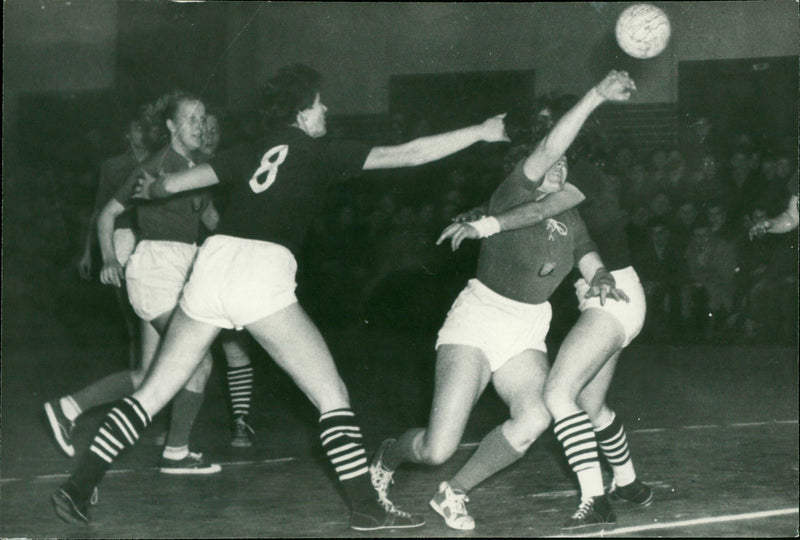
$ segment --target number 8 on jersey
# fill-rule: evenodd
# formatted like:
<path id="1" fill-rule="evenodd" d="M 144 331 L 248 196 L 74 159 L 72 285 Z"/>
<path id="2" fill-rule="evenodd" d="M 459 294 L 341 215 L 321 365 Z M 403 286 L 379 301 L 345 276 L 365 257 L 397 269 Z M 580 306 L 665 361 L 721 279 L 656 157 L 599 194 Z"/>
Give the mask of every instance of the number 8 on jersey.
<path id="1" fill-rule="evenodd" d="M 279 166 L 284 162 L 288 154 L 289 149 L 288 145 L 280 145 L 272 148 L 265 153 L 261 160 L 260 166 L 255 172 L 249 181 L 249 184 L 253 192 L 257 194 L 267 190 L 275 181 L 278 171 Z"/>

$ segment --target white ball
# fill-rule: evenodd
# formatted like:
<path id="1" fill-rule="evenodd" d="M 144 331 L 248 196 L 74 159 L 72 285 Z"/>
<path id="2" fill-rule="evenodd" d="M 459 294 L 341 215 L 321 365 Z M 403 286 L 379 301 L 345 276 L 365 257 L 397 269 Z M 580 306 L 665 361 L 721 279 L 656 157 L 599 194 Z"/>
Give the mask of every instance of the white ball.
<path id="1" fill-rule="evenodd" d="M 625 9 L 618 18 L 615 31 L 618 44 L 630 56 L 641 59 L 645 59 L 654 57 L 662 52 L 668 44 L 671 32 L 670 22 L 664 11 L 650 4 L 635 4 Z"/>

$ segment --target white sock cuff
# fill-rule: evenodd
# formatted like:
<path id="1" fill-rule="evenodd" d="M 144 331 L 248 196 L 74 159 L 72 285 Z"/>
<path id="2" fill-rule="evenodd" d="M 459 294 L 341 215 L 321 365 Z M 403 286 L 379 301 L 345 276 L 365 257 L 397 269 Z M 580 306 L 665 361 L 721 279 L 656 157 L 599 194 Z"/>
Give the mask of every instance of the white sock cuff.
<path id="1" fill-rule="evenodd" d="M 189 451 L 188 444 L 180 447 L 175 447 L 165 446 L 162 455 L 165 459 L 178 460 L 182 459 L 188 455 Z"/>
<path id="2" fill-rule="evenodd" d="M 71 395 L 67 395 L 59 400 L 59 404 L 64 414 L 69 420 L 74 422 L 76 418 L 82 414 L 82 410 L 75 400 L 73 399 Z"/>
<path id="3" fill-rule="evenodd" d="M 616 418 L 616 413 L 613 411 L 611 411 L 611 417 L 609 421 L 601 426 L 602 427 L 595 427 L 594 430 L 595 432 L 599 432 L 604 430 L 608 428 L 613 423 Z"/>

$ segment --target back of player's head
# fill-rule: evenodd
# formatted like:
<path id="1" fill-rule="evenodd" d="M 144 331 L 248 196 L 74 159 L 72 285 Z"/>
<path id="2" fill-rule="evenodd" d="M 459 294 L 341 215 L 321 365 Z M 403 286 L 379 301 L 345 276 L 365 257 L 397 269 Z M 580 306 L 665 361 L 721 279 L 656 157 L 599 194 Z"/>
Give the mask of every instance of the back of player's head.
<path id="1" fill-rule="evenodd" d="M 321 74 L 312 68 L 303 64 L 293 64 L 280 68 L 275 76 L 267 82 L 262 92 L 262 101 L 264 120 L 267 125 L 288 125 L 294 122 L 298 113 L 312 106 L 321 87 L 322 79 Z"/>

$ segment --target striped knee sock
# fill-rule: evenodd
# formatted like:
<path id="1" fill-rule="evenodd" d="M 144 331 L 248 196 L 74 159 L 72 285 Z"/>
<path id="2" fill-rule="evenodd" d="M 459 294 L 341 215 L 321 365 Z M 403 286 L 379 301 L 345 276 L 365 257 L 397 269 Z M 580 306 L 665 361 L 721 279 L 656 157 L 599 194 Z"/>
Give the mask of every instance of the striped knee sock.
<path id="1" fill-rule="evenodd" d="M 369 472 L 369 466 L 362 440 L 362 435 L 353 411 L 349 409 L 336 409 L 322 414 L 319 419 L 320 437 L 323 450 L 333 467 L 351 506 L 359 507 L 368 501 L 375 501 L 376 493 L 372 487 Z"/>
<path id="2" fill-rule="evenodd" d="M 227 379 L 232 411 L 234 418 L 248 416 L 251 403 L 253 387 L 253 370 L 252 363 L 244 367 L 232 368 L 227 368 Z"/>
<path id="3" fill-rule="evenodd" d="M 629 484 L 636 480 L 636 475 L 631 458 L 623 425 L 613 413 L 613 419 L 608 425 L 601 429 L 595 431 L 596 437 L 601 450 L 606 459 L 612 468 L 616 485 L 620 486 L 624 486 Z"/>
<path id="4" fill-rule="evenodd" d="M 88 452 L 84 453 L 78 466 L 69 479 L 68 488 L 75 500 L 85 500 L 90 497 L 94 488 L 101 480 L 114 461 L 127 449 L 134 446 L 142 431 L 150 424 L 151 420 L 149 416 L 136 399 L 129 396 L 114 404 L 99 427 L 90 445 Z"/>
<path id="5" fill-rule="evenodd" d="M 555 421 L 554 430 L 556 436 L 564 448 L 565 454 L 569 464 L 578 477 L 582 499 L 604 495 L 604 490 L 596 440 L 592 425 L 587 414 L 583 410 Z"/>

